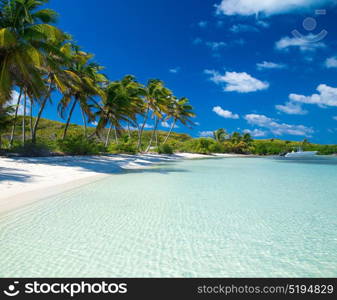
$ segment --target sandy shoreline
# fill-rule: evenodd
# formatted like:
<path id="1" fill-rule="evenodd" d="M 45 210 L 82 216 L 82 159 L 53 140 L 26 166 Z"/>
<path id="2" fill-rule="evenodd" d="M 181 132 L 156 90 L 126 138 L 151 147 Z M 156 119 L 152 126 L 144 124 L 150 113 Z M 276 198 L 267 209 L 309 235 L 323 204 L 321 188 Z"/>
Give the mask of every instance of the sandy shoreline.
<path id="1" fill-rule="evenodd" d="M 78 156 L 27 158 L 8 158 L 0 157 L 0 214 L 23 206 L 38 200 L 52 196 L 57 194 L 102 178 L 109 175 L 119 173 L 129 169 L 142 169 L 147 168 L 155 164 L 184 159 L 195 159 L 221 157 L 235 157 L 240 155 L 232 155 L 228 154 L 218 155 L 205 155 L 185 153 L 171 155 L 154 155 L 150 154 L 138 155 L 121 155 L 99 156 Z"/>

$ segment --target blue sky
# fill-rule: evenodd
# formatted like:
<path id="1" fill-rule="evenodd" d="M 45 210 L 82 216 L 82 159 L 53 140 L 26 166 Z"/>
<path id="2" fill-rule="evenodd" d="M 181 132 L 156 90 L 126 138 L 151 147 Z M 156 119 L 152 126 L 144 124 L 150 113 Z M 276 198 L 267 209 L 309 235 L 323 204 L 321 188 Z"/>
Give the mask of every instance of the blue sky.
<path id="1" fill-rule="evenodd" d="M 307 136 L 312 142 L 337 143 L 337 35 L 336 20 L 337 14 L 336 1 L 290 0 L 214 0 L 142 0 L 93 0 L 52 0 L 48 6 L 60 13 L 58 24 L 64 31 L 71 33 L 76 41 L 87 51 L 95 54 L 95 60 L 106 67 L 105 72 L 111 80 L 116 80 L 127 74 L 134 74 L 139 81 L 144 83 L 150 78 L 161 78 L 178 97 L 187 96 L 195 108 L 197 125 L 191 130 L 179 126 L 177 131 L 190 133 L 194 136 L 204 135 L 218 128 L 225 128 L 230 132 L 235 130 L 248 131 L 258 138 L 278 137 L 289 140 L 301 140 Z M 50 105 L 43 116 L 53 119 L 59 119 Z M 82 124 L 79 112 L 72 121 Z"/>

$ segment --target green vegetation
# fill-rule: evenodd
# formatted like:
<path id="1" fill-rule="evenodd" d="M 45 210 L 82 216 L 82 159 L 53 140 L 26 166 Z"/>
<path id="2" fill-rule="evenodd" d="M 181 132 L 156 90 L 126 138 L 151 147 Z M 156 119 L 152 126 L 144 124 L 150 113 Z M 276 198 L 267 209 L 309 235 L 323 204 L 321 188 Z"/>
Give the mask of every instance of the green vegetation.
<path id="1" fill-rule="evenodd" d="M 193 126 L 192 118 L 196 116 L 186 97 L 179 98 L 160 79 L 151 79 L 145 84 L 139 83 L 134 76 L 128 75 L 119 80 L 111 81 L 102 72 L 104 68 L 93 60 L 94 55 L 84 51 L 74 41 L 70 35 L 65 33 L 54 25 L 58 16 L 54 10 L 44 8 L 49 0 L 0 0 L 0 151 L 5 152 L 16 152 L 24 155 L 79 154 L 84 155 L 106 153 L 133 153 L 154 151 L 168 154 L 179 151 L 199 153 L 234 153 L 268 155 L 290 151 L 300 146 L 307 150 L 317 150 L 321 154 L 337 153 L 337 146 L 315 145 L 306 141 L 302 143 L 277 140 L 252 140 L 250 135 L 236 132 L 229 134 L 223 129 L 215 130 L 213 138 L 193 138 L 185 134 L 178 134 L 173 131 L 177 124 L 185 126 Z M 66 123 L 55 122 L 42 118 L 44 111 L 51 102 L 56 112 Z M 70 124 L 76 107 L 78 107 L 83 119 L 83 126 Z M 168 132 L 157 130 L 161 122 L 169 126 Z M 16 105 L 11 106 L 12 95 L 17 93 Z M 97 124 L 95 129 L 87 124 Z M 23 116 L 18 115 L 23 109 Z"/>
<path id="2" fill-rule="evenodd" d="M 176 124 L 187 126 L 193 126 L 192 119 L 195 115 L 187 97 L 179 98 L 158 79 L 151 79 L 145 84 L 138 83 L 134 76 L 128 75 L 119 80 L 111 81 L 101 72 L 104 68 L 93 60 L 94 55 L 84 51 L 74 41 L 70 35 L 63 32 L 54 25 L 58 15 L 54 10 L 43 8 L 50 0 L 0 0 L 0 135 L 8 134 L 8 127 L 12 126 L 11 131 L 4 142 L 0 141 L 0 149 L 25 153 L 29 150 L 35 153 L 34 147 L 39 150 L 43 144 L 51 151 L 59 151 L 69 154 L 89 154 L 110 151 L 131 153 L 149 151 L 154 147 L 159 148 L 167 143 Z M 55 104 L 55 111 L 66 123 L 58 125 L 62 128 L 61 136 L 58 129 L 52 132 L 48 131 L 49 137 L 43 130 L 44 126 L 42 116 L 46 108 L 51 102 Z M 83 121 L 83 131 L 80 135 L 71 133 L 71 122 L 76 106 L 80 110 Z M 171 129 L 164 136 L 157 131 L 161 122 L 170 123 Z M 10 107 L 12 95 L 18 93 L 16 105 Z M 94 122 L 98 123 L 93 132 L 87 125 Z M 147 138 L 146 128 L 152 127 L 150 138 Z M 116 145 L 109 145 L 112 134 Z M 23 108 L 23 117 L 19 117 L 19 107 Z M 126 127 L 128 131 L 128 142 L 124 137 Z M 137 141 L 134 146 L 134 134 Z M 27 109 L 30 114 L 27 118 Z M 39 112 L 33 116 L 34 111 Z"/>
<path id="3" fill-rule="evenodd" d="M 157 150 L 159 154 L 173 154 L 174 152 L 173 148 L 169 145 L 167 144 L 163 144 L 165 145 L 160 145 Z"/>
<path id="4" fill-rule="evenodd" d="M 290 152 L 299 148 L 300 147 L 305 151 L 318 151 L 318 154 L 323 155 L 329 155 L 337 153 L 337 145 L 325 145 L 315 144 L 307 142 L 296 142 L 286 141 L 278 139 L 269 139 L 267 140 L 255 140 L 253 143 L 254 151 L 253 149 L 252 153 L 260 155 L 277 155 L 281 153 Z"/>
<path id="5" fill-rule="evenodd" d="M 136 154 L 138 151 L 139 131 L 133 128 L 122 128 L 117 131 L 117 141 L 114 135 L 109 134 L 109 127 L 98 131 L 93 127 L 86 127 L 69 123 L 67 137 L 63 139 L 63 135 L 66 124 L 41 118 L 38 130 L 38 137 L 35 143 L 28 141 L 23 145 L 21 138 L 15 139 L 12 148 L 5 151 L 12 152 L 28 156 L 33 155 L 51 155 L 55 154 L 82 155 L 105 154 L 105 153 L 116 154 L 122 153 L 127 154 Z M 237 131 L 229 135 L 223 128 L 218 131 L 214 132 L 214 137 L 204 138 L 193 138 L 186 134 L 177 133 L 172 131 L 167 139 L 168 132 L 157 130 L 154 140 L 156 145 L 158 141 L 159 147 L 151 147 L 149 151 L 164 154 L 171 154 L 175 152 L 185 152 L 205 154 L 216 153 L 229 153 L 244 154 L 267 155 L 278 155 L 285 152 L 289 152 L 300 147 L 306 151 L 319 151 L 319 154 L 325 155 L 337 153 L 337 145 L 323 145 L 313 144 L 306 140 L 302 142 L 297 142 L 285 141 L 277 139 L 259 140 L 253 140 L 249 134 L 240 135 Z M 23 122 L 23 117 L 18 115 L 14 136 L 21 137 L 23 131 L 22 124 L 25 123 L 27 136 L 31 136 L 29 117 L 26 117 L 26 122 Z M 141 147 L 143 149 L 148 146 L 153 135 L 153 130 L 144 130 Z M 8 142 L 11 135 L 12 126 L 7 126 L 7 130 L 2 133 L 2 140 Z"/>

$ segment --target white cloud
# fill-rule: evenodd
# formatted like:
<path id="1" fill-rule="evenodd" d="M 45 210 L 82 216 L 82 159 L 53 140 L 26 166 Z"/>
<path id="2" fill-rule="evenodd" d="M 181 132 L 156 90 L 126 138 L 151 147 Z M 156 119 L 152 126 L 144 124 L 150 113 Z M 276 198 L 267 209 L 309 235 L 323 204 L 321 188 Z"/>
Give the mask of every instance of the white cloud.
<path id="1" fill-rule="evenodd" d="M 94 121 L 90 123 L 91 125 L 96 126 L 98 125 L 98 122 L 96 121 Z"/>
<path id="2" fill-rule="evenodd" d="M 261 20 L 257 20 L 256 24 L 264 28 L 268 28 L 270 25 L 268 22 Z"/>
<path id="3" fill-rule="evenodd" d="M 146 123 L 144 127 L 146 129 L 152 129 L 155 127 L 153 125 L 149 124 Z"/>
<path id="4" fill-rule="evenodd" d="M 162 123 L 161 121 L 161 126 L 165 128 L 171 128 L 172 124 L 168 123 L 167 121 L 163 121 Z M 179 126 L 177 125 L 175 125 L 174 128 L 179 128 Z"/>
<path id="5" fill-rule="evenodd" d="M 258 70 L 271 69 L 283 69 L 287 67 L 285 64 L 281 64 L 272 62 L 263 61 L 262 63 L 257 63 L 256 66 L 257 64 L 257 68 Z"/>
<path id="6" fill-rule="evenodd" d="M 208 24 L 208 22 L 206 21 L 200 21 L 198 24 L 199 27 L 202 28 L 206 28 Z"/>
<path id="7" fill-rule="evenodd" d="M 328 68 L 337 68 L 337 57 L 332 57 L 327 59 L 326 58 L 325 65 Z"/>
<path id="8" fill-rule="evenodd" d="M 19 97 L 19 93 L 17 91 L 13 90 L 12 89 L 11 98 L 6 104 L 8 106 L 16 106 Z M 24 113 L 24 104 L 23 106 L 24 99 L 24 95 L 22 95 L 18 110 L 18 115 L 23 115 Z M 30 101 L 28 97 L 27 96 L 26 107 L 26 115 L 30 109 Z"/>
<path id="9" fill-rule="evenodd" d="M 177 68 L 173 68 L 169 69 L 169 72 L 173 74 L 175 74 L 179 73 L 179 72 L 181 68 L 179 67 L 175 67 Z"/>
<path id="10" fill-rule="evenodd" d="M 11 98 L 7 103 L 8 106 L 12 106 L 17 105 L 17 102 L 19 97 L 19 93 L 17 91 L 13 90 L 12 89 Z"/>
<path id="11" fill-rule="evenodd" d="M 221 49 L 219 48 L 224 48 L 227 44 L 224 42 L 207 42 L 206 45 L 210 48 L 215 51 Z"/>
<path id="12" fill-rule="evenodd" d="M 245 128 L 244 133 L 248 133 L 253 137 L 263 137 L 267 135 L 267 132 L 259 129 L 249 130 L 250 129 L 246 129 Z"/>
<path id="13" fill-rule="evenodd" d="M 200 133 L 199 131 L 199 136 L 202 137 L 213 137 L 214 135 L 213 131 L 201 131 Z"/>
<path id="14" fill-rule="evenodd" d="M 230 29 L 230 31 L 235 33 L 248 32 L 258 32 L 259 30 L 255 26 L 244 24 L 234 24 Z"/>
<path id="15" fill-rule="evenodd" d="M 275 120 L 264 115 L 254 114 L 247 114 L 249 115 L 245 115 L 245 118 L 248 123 L 252 125 L 255 125 L 260 127 L 269 129 L 274 135 L 279 135 L 279 136 L 287 134 L 287 135 L 304 136 L 309 136 L 314 132 L 312 128 L 307 127 L 303 125 L 292 125 L 284 123 L 279 123 L 275 121 Z"/>
<path id="16" fill-rule="evenodd" d="M 337 116 L 334 116 L 333 119 L 337 121 Z"/>
<path id="17" fill-rule="evenodd" d="M 294 115 L 304 115 L 308 113 L 308 111 L 304 110 L 302 107 L 299 103 L 295 103 L 291 101 L 289 101 L 284 104 L 285 105 L 276 105 L 275 107 L 277 110 L 287 114 Z"/>
<path id="18" fill-rule="evenodd" d="M 310 96 L 307 96 L 295 94 L 291 94 L 289 95 L 289 99 L 294 102 L 297 102 L 307 104 L 314 104 L 319 106 L 323 108 L 326 107 L 330 106 L 335 107 L 337 106 L 337 88 L 331 87 L 325 84 L 321 84 L 317 87 L 317 92 L 318 90 L 319 94 L 314 94 Z"/>
<path id="19" fill-rule="evenodd" d="M 275 45 L 276 49 L 281 50 L 288 50 L 288 48 L 293 47 L 297 47 L 302 51 L 313 51 L 319 48 L 323 48 L 327 46 L 322 42 L 314 40 L 317 39 L 317 35 L 314 35 L 310 33 L 311 34 L 309 34 L 305 36 L 299 37 L 293 36 L 295 37 L 284 37 L 277 41 Z"/>
<path id="20" fill-rule="evenodd" d="M 220 106 L 215 106 L 217 107 L 214 107 L 212 111 L 216 113 L 218 116 L 229 119 L 239 119 L 239 115 L 238 114 L 234 114 L 230 111 L 222 109 Z"/>
<path id="21" fill-rule="evenodd" d="M 317 6 L 328 3 L 334 3 L 334 0 L 257 0 L 222 0 L 220 4 L 216 6 L 218 14 L 233 15 L 256 15 L 260 13 L 267 15 L 286 13 L 294 11 L 303 10 L 310 10 L 313 6 Z"/>
<path id="22" fill-rule="evenodd" d="M 224 91 L 231 92 L 233 91 L 241 93 L 256 92 L 254 91 L 264 90 L 269 88 L 269 83 L 261 81 L 253 77 L 245 72 L 241 73 L 233 72 L 227 72 L 223 75 L 216 71 L 212 70 L 204 70 L 205 73 L 211 76 L 210 80 L 217 84 L 224 85 Z"/>

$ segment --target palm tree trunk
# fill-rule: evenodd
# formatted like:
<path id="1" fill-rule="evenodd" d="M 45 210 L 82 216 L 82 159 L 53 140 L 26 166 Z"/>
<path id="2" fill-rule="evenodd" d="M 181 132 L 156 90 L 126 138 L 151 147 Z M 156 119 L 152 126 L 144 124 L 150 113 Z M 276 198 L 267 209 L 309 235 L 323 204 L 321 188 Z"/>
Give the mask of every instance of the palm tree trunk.
<path id="1" fill-rule="evenodd" d="M 131 140 L 132 137 L 130 127 L 130 123 L 128 121 L 127 125 L 128 135 Z"/>
<path id="2" fill-rule="evenodd" d="M 105 143 L 105 147 L 107 147 L 109 142 L 110 134 L 113 126 L 111 122 L 106 138 Z"/>
<path id="3" fill-rule="evenodd" d="M 87 123 L 86 121 L 84 112 L 82 108 L 81 107 L 81 111 L 84 127 L 84 133 L 86 140 L 87 138 Z"/>
<path id="4" fill-rule="evenodd" d="M 18 99 L 17 104 L 15 111 L 15 115 L 12 129 L 10 140 L 10 148 L 12 148 L 14 140 L 14 136 L 15 132 L 17 119 L 19 106 L 20 104 L 23 91 L 22 87 L 21 89 L 20 87 L 20 91 Z"/>
<path id="5" fill-rule="evenodd" d="M 22 128 L 22 141 L 24 147 L 26 140 L 26 112 L 27 100 L 27 96 L 25 91 L 24 96 L 24 104 L 23 111 Z"/>
<path id="6" fill-rule="evenodd" d="M 175 119 L 174 121 L 171 125 L 169 132 L 166 137 L 163 143 L 163 145 L 166 144 L 167 141 L 171 134 L 174 127 L 175 127 L 176 121 Z"/>
<path id="7" fill-rule="evenodd" d="M 117 129 L 115 125 L 114 127 L 114 131 L 115 141 L 117 145 L 118 143 L 118 138 Z"/>
<path id="8" fill-rule="evenodd" d="M 159 123 L 159 118 L 156 117 L 155 125 L 151 136 L 149 144 L 146 150 L 147 153 L 150 149 L 152 145 L 153 140 L 156 133 L 157 128 Z"/>
<path id="9" fill-rule="evenodd" d="M 158 134 L 156 130 L 155 136 L 156 146 L 158 149 L 159 145 L 158 138 Z"/>
<path id="10" fill-rule="evenodd" d="M 78 100 L 75 97 L 74 102 L 69 113 L 66 124 L 63 134 L 62 140 L 63 140 L 67 137 L 66 136 L 69 126 L 72 115 Z"/>
<path id="11" fill-rule="evenodd" d="M 38 127 L 39 122 L 41 118 L 43 111 L 47 102 L 49 96 L 46 96 L 42 103 L 36 119 L 33 127 L 32 136 L 32 143 L 35 143 L 36 141 L 36 135 Z"/>
<path id="12" fill-rule="evenodd" d="M 139 140 L 141 139 L 141 130 L 139 125 L 137 121 L 135 122 L 137 123 L 135 123 L 137 127 L 138 142 L 139 144 Z"/>
<path id="13" fill-rule="evenodd" d="M 52 87 L 52 81 L 51 81 L 45 98 L 44 98 L 39 111 L 36 119 L 35 122 L 32 133 L 32 143 L 35 143 L 36 141 L 36 135 L 38 127 L 39 122 L 41 118 L 42 114 L 48 99 L 49 99 L 51 93 Z"/>
<path id="14" fill-rule="evenodd" d="M 144 129 L 145 126 L 149 115 L 149 107 L 148 105 L 145 116 L 143 123 L 139 132 L 138 143 L 137 147 L 137 151 L 139 151 L 141 147 L 142 141 L 142 137 Z"/>
<path id="15" fill-rule="evenodd" d="M 30 129 L 31 139 L 33 139 L 33 101 L 31 97 L 30 99 Z"/>

